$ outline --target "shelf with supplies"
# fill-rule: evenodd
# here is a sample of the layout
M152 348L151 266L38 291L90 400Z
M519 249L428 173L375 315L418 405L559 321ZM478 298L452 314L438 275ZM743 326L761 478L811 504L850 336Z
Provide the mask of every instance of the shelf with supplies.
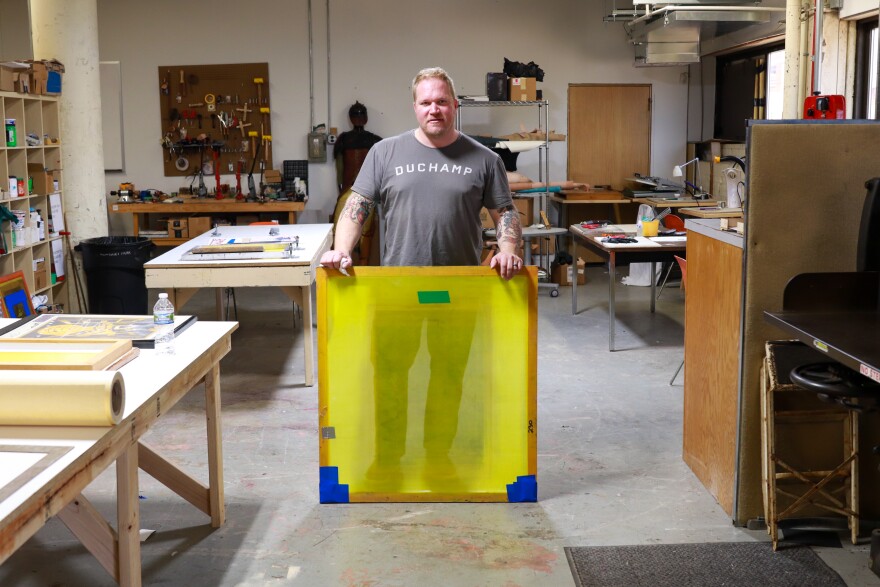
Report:
M181 198L181 201L173 203L163 202L111 202L109 208L112 213L131 214L133 219L133 236L148 236L157 246L177 246L212 228L218 220L223 219L226 223L241 224L248 224L252 221L276 219L282 224L296 224L298 213L304 211L305 203L294 201L267 200L263 202L235 200L230 198L218 200L213 198Z
M549 151L550 140L549 121L549 101L542 100L515 101L460 100L456 120L456 128L462 132L463 110L470 108L528 107L537 108L537 122L536 133L543 137L538 148L538 182L544 182L544 190L525 194L512 193L513 197L522 196L534 198L538 201L537 210L531 210L537 213L542 222L545 218L550 194ZM557 229L547 230L547 237L538 236L529 228L536 218L527 218L528 222L524 222L524 238L530 250L526 251L527 260L531 260L531 239L537 240L536 252L539 266L544 274L538 276L545 280L549 280L550 272L550 256L556 248L551 238L556 239L567 234L567 230ZM552 288L551 295L558 296L558 285L550 283L540 283Z
M0 112L5 131L5 140L0 142L0 208L0 277L22 271L29 294L45 296L45 306L68 303L67 277L68 247L60 232L65 230L63 208L61 160L60 112L58 96L0 92Z

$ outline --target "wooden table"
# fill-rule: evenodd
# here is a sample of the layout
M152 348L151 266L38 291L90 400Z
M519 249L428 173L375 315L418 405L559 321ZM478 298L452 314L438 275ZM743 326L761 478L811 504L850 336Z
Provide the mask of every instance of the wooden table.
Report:
M690 216L700 218L743 218L743 208L737 208L700 207L699 208L682 207L676 209L675 214Z
M145 264L146 282L147 287L167 290L170 298L178 312L200 288L215 288L218 320L222 316L221 289L226 288L259 287L279 287L286 295L303 309L303 327L305 362L305 382L308 387L314 385L313 329L311 295L310 287L315 278L315 270L322 254L329 249L332 242L332 224L306 224L302 225L281 225L229 226L219 227L219 236L205 233L161 255ZM299 237L299 248L292 258L233 258L228 253L224 259L204 260L189 260L187 253L195 246L210 244L214 240L267 239L271 229L278 229L280 237Z
M297 224L296 214L304 210L306 203L300 202L269 200L261 203L235 200L230 198L221 200L210 198L184 198L178 203L169 203L117 202L110 205L111 212L116 213L132 214L134 236L138 236L141 228L141 216L145 217L150 214L159 214L183 217L197 215L205 216L222 215L230 215L235 216L245 214L276 213L287 214L285 224ZM187 242L189 238L172 238L152 238L154 244L162 246L176 246Z
M594 231L584 229L579 225L572 225L569 229L574 242L582 245L607 261L609 280L609 350L614 352L615 326L615 303L616 265L637 262L651 262L651 276L656 275L656 262L672 262L676 253L684 252L686 248L684 237L679 237L674 240L664 240L670 237L651 238L635 237L638 243L614 244L601 242L601 237ZM572 284L572 314L577 314L577 286ZM651 285L651 312L655 312L655 300L656 280L652 278ZM617 228L635 235L636 225L621 225Z
M12 482L28 480L0 501L0 565L52 517L57 515L117 582L125 586L141 585L138 490L138 467L144 470L209 516L213 527L220 527L225 521L221 439L219 362L231 349L231 335L238 325L233 322L198 322L182 332L175 340L175 355L158 355L152 350L142 350L139 357L121 368L127 394L123 420L113 427L0 426L0 446L4 454L27 453L47 454L43 461L30 467ZM208 485L192 478L139 440L153 424L201 381L205 383L208 448ZM118 531L113 529L81 493L96 477L116 462Z
M569 226L569 211L571 206L594 205L612 205L614 210L614 218L609 220L619 223L623 222L620 206L633 203L633 199L625 197L621 192L609 190L564 190L557 195L552 193L549 200L556 205L559 216L558 225L563 226ZM574 221L581 222L587 218L575 218Z
M662 209L667 207L672 209L687 208L717 207L720 202L719 200L697 200L692 197L670 199L655 197L647 198L634 198L633 201L640 204L647 204L655 208Z

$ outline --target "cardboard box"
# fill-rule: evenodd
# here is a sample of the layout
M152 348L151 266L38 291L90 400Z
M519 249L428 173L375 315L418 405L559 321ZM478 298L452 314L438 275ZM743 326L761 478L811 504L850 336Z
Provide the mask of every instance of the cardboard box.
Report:
M4 62L0 64L0 91L8 91L6 92L20 91L20 76L24 75L26 77L30 69L29 65L25 63L15 62Z
M188 222L188 218L170 218L168 221L168 234L169 238L189 238Z
M208 216L197 216L188 218L188 231L192 238L211 230L212 228L212 219Z
M57 95L61 93L62 74L65 70L64 66L58 61L54 59L48 60L28 60L27 62L30 66L28 78L30 86L30 93L39 94Z
M31 93L36 94L46 94L46 85L48 77L48 70L43 62L33 62L29 73L30 77L30 85Z
M536 100L536 78L529 78L524 77L520 78L509 78L509 100L514 101L532 101Z
M34 289L38 291L49 286L49 277L48 266L44 258L39 258L34 260Z
M551 280L561 286L566 286L571 285L573 276L574 265L560 265L553 262L551 269ZM583 259L578 258L577 263L577 282L579 286L585 284L585 263Z

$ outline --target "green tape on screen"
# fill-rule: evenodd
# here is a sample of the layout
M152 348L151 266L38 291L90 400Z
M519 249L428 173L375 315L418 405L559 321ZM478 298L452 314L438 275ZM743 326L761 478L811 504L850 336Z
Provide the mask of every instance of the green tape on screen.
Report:
M448 291L418 291L418 299L420 304L433 304L450 303L450 296Z

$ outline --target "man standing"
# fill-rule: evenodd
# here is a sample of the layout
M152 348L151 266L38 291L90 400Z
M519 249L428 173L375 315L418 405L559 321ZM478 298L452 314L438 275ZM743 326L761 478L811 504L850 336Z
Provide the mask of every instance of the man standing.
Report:
M495 222L499 251L489 263L505 279L511 279L522 267L522 260L516 254L522 231L511 197L504 166L498 155L454 129L457 102L452 79L440 67L421 70L411 83L418 128L379 142L368 153L337 225L334 249L322 255L321 265L342 269L352 266L351 253L370 214L381 204L386 227L382 266L479 266L482 241L481 208L485 207ZM371 355L375 412L375 456L365 476L372 482L393 486L405 479L400 462L406 451L409 373L421 344L424 322L430 362L424 420L424 456L412 458L424 461L426 474L439 487L458 476L457 464L449 457L457 429L465 373L478 317L474 311L465 308L439 317L396 313L377 308L372 317Z
M334 250L325 253L320 262L325 266L342 269L351 266L351 251L356 244L366 220L378 204L383 208L386 227L382 264L394 266L479 265L482 239L479 211L485 206L495 223L499 253L489 262L508 280L522 268L522 260L514 253L521 239L521 228L516 210L513 206L504 167L498 156L454 128L456 110L459 106L451 77L439 67L421 70L413 81L412 88L418 128L377 143L370 151L353 186L353 193L346 204L337 227Z

